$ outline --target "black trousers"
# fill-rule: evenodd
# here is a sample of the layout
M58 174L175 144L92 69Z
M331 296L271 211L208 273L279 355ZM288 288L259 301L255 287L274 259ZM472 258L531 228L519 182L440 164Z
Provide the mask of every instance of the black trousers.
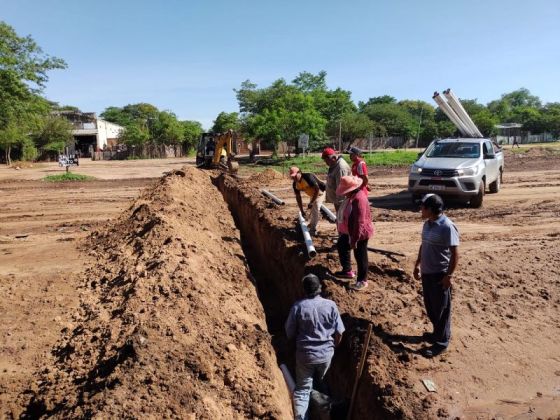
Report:
M433 337L436 344L446 347L448 346L451 334L451 287L445 290L440 283L446 273L436 273L434 274L422 274L422 282L424 302L427 314L433 326Z
M357 281L367 281L368 263L368 253L367 248L368 240L358 241L354 250L354 256L356 260L358 269L357 270ZM350 250L351 251L349 234L340 234L337 244L337 248L343 271L347 272L352 270Z

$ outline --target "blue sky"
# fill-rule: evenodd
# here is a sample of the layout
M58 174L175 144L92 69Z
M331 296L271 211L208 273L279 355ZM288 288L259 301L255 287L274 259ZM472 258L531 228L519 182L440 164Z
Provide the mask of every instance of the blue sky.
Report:
M556 0L390 0L333 1L329 0L272 1L260 0L205 1L173 0L99 0L90 2L61 0L0 0L0 19L13 26L20 35L30 34L46 52L66 60L69 69L51 72L45 95L51 100L80 107L84 111L100 112L108 106L123 106L129 103L146 102L174 112L182 119L199 120L207 129L220 111L239 111L234 91L247 78L263 87L280 77L291 80L301 71L326 71L328 87L350 89L355 102L386 94L402 99L420 99L430 102L433 91L451 87L458 96L486 103L509 91L525 87L546 102L560 102L560 1Z

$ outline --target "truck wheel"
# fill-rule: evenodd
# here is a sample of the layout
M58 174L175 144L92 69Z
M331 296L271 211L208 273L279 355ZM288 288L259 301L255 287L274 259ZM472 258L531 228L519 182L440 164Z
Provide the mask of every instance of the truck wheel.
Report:
M489 185L489 191L492 193L498 193L501 187L502 173L501 169L496 180Z
M485 189L485 184L483 180L480 185L478 194L470 200L470 206L474 208L478 208L482 207Z

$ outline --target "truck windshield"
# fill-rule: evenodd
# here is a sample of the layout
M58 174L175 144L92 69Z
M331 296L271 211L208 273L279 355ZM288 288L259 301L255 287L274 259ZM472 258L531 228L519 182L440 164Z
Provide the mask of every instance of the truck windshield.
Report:
M480 155L480 148L479 144L475 143L467 143L456 142L452 143L437 143L433 144L429 151L427 152L426 157L434 157L457 158L478 158Z

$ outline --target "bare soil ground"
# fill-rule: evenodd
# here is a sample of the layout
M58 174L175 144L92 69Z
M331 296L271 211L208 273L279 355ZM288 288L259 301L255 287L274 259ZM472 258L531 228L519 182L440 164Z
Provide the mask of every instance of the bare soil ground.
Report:
M420 288L410 275L420 240L421 218L406 192L406 169L373 171L371 198L377 233L370 245L406 254L393 260L379 254L370 254L370 288L362 293L350 292L343 283L327 280L326 289L345 313L372 321L376 327L374 345L384 349L391 366L385 366L381 378L374 348L368 360L368 372L382 382L407 384L391 398L406 406L405 394L421 402L427 416L471 418L558 418L560 407L560 157L534 149L520 157L507 152L503 189L499 194L486 196L483 209L469 209L453 203L447 213L461 229L461 259L454 288L453 333L451 350L433 361L418 356L418 336L428 328L421 302ZM87 364L87 350L101 361L126 353L127 337L120 329L112 331L109 337L101 335L102 321L84 318L84 301L106 314L116 309L111 302L102 303L91 284L84 290L84 267L91 267L90 278L101 277L101 267L95 266L95 258L116 277L123 268L125 277L132 274L129 259L139 257L126 247L126 220L133 199L159 175L186 163L178 161L85 162L76 172L114 180L66 184L47 184L36 180L59 168L51 164L19 171L0 169L0 416L20 414L36 391L43 390L45 406L35 405L36 409L53 408L51 404L92 366ZM200 398L210 398L198 406L188 406L194 416L212 416L203 410L214 405L219 412L248 416L268 415L283 418L282 403L260 396L261 400L221 406L225 400L236 400L234 383L225 368L233 364L229 352L211 357L217 367L213 370L196 360L185 371L196 372L201 383L186 390L201 390ZM149 366L160 367L166 363L152 360L158 344L173 342L166 330L150 329L151 318L171 329L172 336L187 340L189 334L178 330L177 314L168 308L153 316L152 306L140 324L158 339L138 358ZM289 202L286 207L270 210L280 225L293 226L295 205L288 180L272 179L268 188ZM336 253L331 248L334 227L323 220L317 246L321 254L312 264L334 271L338 269ZM74 341L78 348L76 359L67 363L72 369L70 376L61 373L63 362L53 368L51 351ZM131 379L122 388L151 386L162 390L170 383L161 378L146 379L132 369ZM122 226L111 243L109 237L80 250L91 231L105 232L111 226ZM117 416L128 394L113 393L103 412ZM158 399L159 392L140 401L182 408L181 399ZM214 374L232 383L217 391L203 379ZM269 384L268 392L283 397L276 378L258 378L253 381ZM434 380L439 392L429 395L419 380L426 378ZM209 305L213 299L202 299L201 293L221 300L198 284L198 305ZM260 316L257 309L235 303L241 314L249 310L253 324ZM254 334L245 334L245 322L235 322L242 327L227 327L249 340ZM223 211L224 227L235 237L227 211ZM143 416L138 404L131 403L129 415ZM141 295L148 300L161 293L148 288ZM251 389L251 381L239 379L242 392ZM202 243L200 252L216 252L207 241ZM100 336L104 345L86 345L95 336ZM73 337L71 333L79 323L86 332ZM95 395L85 394L86 400L102 406ZM126 308L125 313L137 313L141 303ZM104 287L105 297L123 291ZM208 275L223 275L216 267L210 267ZM233 288L229 299L237 300L240 290ZM116 261L108 260L111 248L119 256ZM102 384L109 376L95 379L88 384ZM215 237L228 247L237 242ZM178 356L177 349L161 348L165 352ZM265 342L255 346L268 355ZM158 208L152 209L160 218L164 213ZM164 293L158 300L170 302ZM94 352L106 350L106 358ZM180 373L169 376L180 381ZM208 206L200 211L203 220ZM81 413L60 411L60 415Z
M446 354L429 361L418 354L423 345L418 336L430 329L422 306L421 287L410 277L418 249L422 224L417 207L410 203L410 195L405 192L407 178L404 170L374 171L370 196L377 233L369 246L400 252L407 256L390 258L375 253L370 253L370 288L362 293L351 292L337 281L327 281L329 291L343 309L354 316L371 319L376 326L376 334L393 351L406 374L402 380L412 388L411 392L427 395L425 406L435 415L454 418L558 418L560 411L560 157L545 151L531 150L521 157L507 152L503 187L500 193L486 196L483 209L472 209L452 201L446 213L456 222L461 234L461 257L454 287L452 346ZM286 214L294 212L296 204L288 182L280 186L276 181L270 190L288 203L278 211ZM322 220L320 226L322 233L316 247L327 250L336 233L333 226ZM317 262L333 271L340 270L334 249L326 255L320 253ZM432 379L438 388L437 397L427 394L420 379ZM373 376L380 376L375 367L379 362L373 354L368 361Z

